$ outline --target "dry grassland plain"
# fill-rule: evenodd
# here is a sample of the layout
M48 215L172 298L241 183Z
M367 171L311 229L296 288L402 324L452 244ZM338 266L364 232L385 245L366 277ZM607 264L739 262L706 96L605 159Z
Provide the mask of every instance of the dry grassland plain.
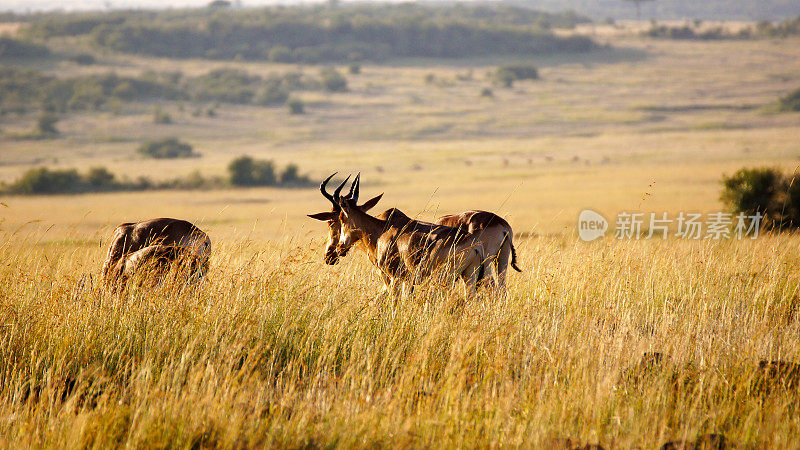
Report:
M515 83L511 89L490 85L485 73L509 59L415 60L362 66L360 74L348 75L348 93L300 93L308 114L292 116L283 108L220 105L215 117L192 117L196 105L162 104L175 124L152 124L153 105L126 106L116 113L74 113L61 118L57 140L21 141L7 136L31 128L35 117L4 119L0 141L0 180L11 181L31 167L85 168L102 164L116 173L165 179L199 170L205 175L222 175L229 160L242 154L274 160L279 166L293 162L316 181L333 172L361 172L363 197L386 192L378 210L394 206L425 220L471 208L495 211L513 224L522 273L510 273L507 297L484 292L460 304L460 290L427 285L395 306L381 294L379 277L361 252L354 252L335 267L322 263L326 226L304 216L330 207L315 189L254 189L144 192L1 198L0 221L0 445L7 447L377 447L550 447L566 439L613 448L657 448L666 442L713 432L744 448L797 448L800 444L800 392L790 384L762 386L757 369L760 359L800 361L800 239L794 233L743 240L615 240L611 236L588 244L577 239L576 218L584 207L600 211L613 222L619 212L719 212L720 177L745 166L776 166L792 173L800 161L800 114L775 112L776 99L799 87L800 40L668 41L597 29L597 40L611 46L580 57L533 58L542 80ZM98 285L98 272L112 228L122 222L162 216L186 218L207 231L213 241L212 268L206 281L191 290L170 283L113 297ZM149 70L202 74L214 67L239 67L258 74L297 69L295 65L144 58L98 53L99 65L84 67L55 59L36 67L60 76L93 71L137 74ZM201 158L153 162L136 157L135 149L143 140L177 135L203 154ZM660 364L643 364L644 353L663 353ZM488 86L493 97L479 95Z

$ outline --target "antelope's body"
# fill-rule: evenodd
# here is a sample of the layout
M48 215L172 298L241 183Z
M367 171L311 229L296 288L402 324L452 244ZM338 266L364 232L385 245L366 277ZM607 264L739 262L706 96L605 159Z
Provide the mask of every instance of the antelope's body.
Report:
M491 264L495 285L501 289L505 289L505 279L509 264L518 272L522 271L517 265L515 249L513 243L513 231L509 223L501 217L491 212L476 210L471 210L460 214L443 216L436 220L436 224L451 226L466 226L468 232L477 234L486 251L487 257Z
M468 292L473 293L479 280L484 277L486 253L476 233L468 233L464 227L454 227L421 223L413 221L389 220L372 217L344 200L340 245L349 247L353 245L352 239L360 240L371 261L381 272L387 286L392 292L401 287L405 290L426 279L439 269L444 269L445 273L462 279Z
M453 227L414 221L398 210L387 210L381 218L375 218L365 213L380 200L382 194L361 205L357 205L360 175L356 177L347 196L341 198L340 193L347 180L336 189L333 195L328 194L325 188L333 174L320 184L321 195L331 201L333 208L331 212L313 214L308 217L328 222L329 238L325 259L326 264L336 264L356 242L360 242L371 261L380 271L387 289L394 291L399 286L408 287L421 280L427 278L437 269L446 266L449 271L463 279L467 288L474 291L478 281L484 277L486 252L476 233L470 233L466 227Z
M403 229L413 230L425 233L434 233L443 226L460 229L462 233L470 235L471 239L482 244L487 261L493 270L493 282L501 289L505 287L505 278L509 261L516 271L521 271L516 264L516 254L513 244L513 232L509 224L502 218L492 213L484 211L469 211L456 215L444 216L438 219L436 223L431 223L412 219L396 208L390 208L376 217L385 220L393 226ZM338 248L337 253L340 257L345 255L350 248L337 241Z
M107 286L123 282L144 267L150 265L155 268L165 268L177 262L187 263L192 279L199 279L207 273L211 242L207 234L188 221L168 218L158 218L140 222L120 224L114 231L102 270L103 280Z

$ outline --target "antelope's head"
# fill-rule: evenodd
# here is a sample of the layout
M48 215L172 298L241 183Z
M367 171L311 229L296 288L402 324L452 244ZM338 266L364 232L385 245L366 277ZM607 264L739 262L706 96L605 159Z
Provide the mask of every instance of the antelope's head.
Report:
M333 265L337 264L340 257L344 257L350 249L361 237L359 232L350 228L343 232L343 224L340 216L341 210L340 201L352 199L355 192L354 205L358 199L357 186L360 176L357 176L347 196L342 197L341 192L349 179L349 175L335 190L333 194L329 194L326 189L326 185L336 173L334 173L323 181L320 186L320 191L324 197L330 201L332 205L331 211L307 215L314 219L326 222L328 226L328 240L324 259L326 264ZM374 207L381 200L383 193L358 206L362 211L366 211Z

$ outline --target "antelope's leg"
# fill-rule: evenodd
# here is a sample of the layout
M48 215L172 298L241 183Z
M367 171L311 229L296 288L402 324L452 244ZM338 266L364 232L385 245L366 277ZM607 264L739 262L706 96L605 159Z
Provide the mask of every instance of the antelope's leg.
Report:
M503 244L498 253L494 264L497 276L497 286L500 290L505 289L505 281L511 255L511 246L512 244L510 239L506 239Z
M105 261L101 269L102 277L106 283L118 278L122 273L122 269L125 263L117 264L123 261L126 249L129 243L129 228L120 226L116 228L111 238Z
M463 268L460 273L460 277L464 283L464 293L465 297L471 297L476 294L481 265L489 263L483 262L482 252L471 248L466 255L462 256L466 259L462 266Z

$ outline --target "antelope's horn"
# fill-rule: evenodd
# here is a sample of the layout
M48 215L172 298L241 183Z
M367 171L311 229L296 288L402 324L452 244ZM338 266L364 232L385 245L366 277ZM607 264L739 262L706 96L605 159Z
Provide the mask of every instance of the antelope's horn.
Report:
M346 184L348 182L351 175L348 175L348 176L335 190L333 194L334 201L337 205L340 199L340 195L341 191Z
M351 190L349 196L349 197L355 204L358 200L360 191L360 172L359 172L356 177L352 185L351 186Z
M324 180L320 185L320 190L323 196L336 206L338 207L338 205L334 199L334 197L328 193L327 194L326 187L327 183L331 180L333 176L334 176L339 172L334 172L334 173Z

